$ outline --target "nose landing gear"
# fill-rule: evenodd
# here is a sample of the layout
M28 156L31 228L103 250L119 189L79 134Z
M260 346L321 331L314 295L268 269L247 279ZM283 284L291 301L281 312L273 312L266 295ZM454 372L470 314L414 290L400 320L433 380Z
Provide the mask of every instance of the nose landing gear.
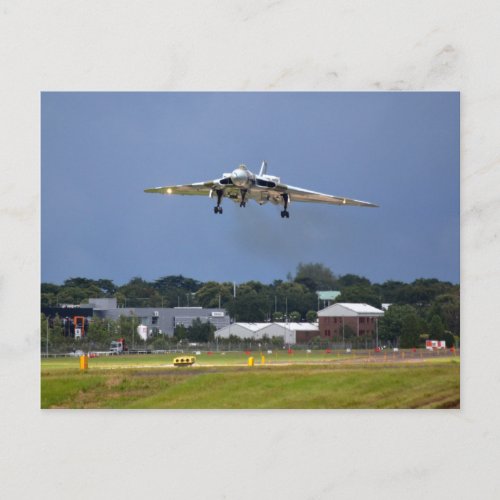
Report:
M241 198L240 207L246 207L246 203L245 199L247 192L247 190L246 189L242 189L241 192Z

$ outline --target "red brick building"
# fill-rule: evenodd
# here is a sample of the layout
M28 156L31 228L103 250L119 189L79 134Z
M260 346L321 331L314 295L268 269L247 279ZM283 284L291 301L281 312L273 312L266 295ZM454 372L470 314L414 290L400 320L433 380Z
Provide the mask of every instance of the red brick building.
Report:
M378 319L384 315L384 311L366 304L356 303L336 303L318 312L319 330L319 334L322 339L335 341L344 340L346 328L349 328L357 337L361 336L376 337L378 333Z

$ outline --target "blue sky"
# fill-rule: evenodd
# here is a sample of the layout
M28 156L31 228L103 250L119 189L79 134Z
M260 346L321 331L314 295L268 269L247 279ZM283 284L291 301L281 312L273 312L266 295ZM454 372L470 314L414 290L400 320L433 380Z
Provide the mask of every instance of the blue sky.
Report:
M235 281L259 280L267 283L295 272L298 262L321 262L337 274L355 273L380 283L390 279L409 281L422 277L459 282L460 100L458 92L431 92L183 93L53 93L42 93L42 149L41 153L42 193L42 282L62 283L68 277L108 278L121 285L136 275L148 280L179 274L200 280ZM268 173L281 177L282 182L308 189L377 203L381 208L344 207L298 203L290 204L290 219L281 219L279 207L249 202L245 208L224 199L224 215L213 214L214 201L206 197L165 196L143 193L144 188L216 179L243 162L255 173L264 159L268 161Z

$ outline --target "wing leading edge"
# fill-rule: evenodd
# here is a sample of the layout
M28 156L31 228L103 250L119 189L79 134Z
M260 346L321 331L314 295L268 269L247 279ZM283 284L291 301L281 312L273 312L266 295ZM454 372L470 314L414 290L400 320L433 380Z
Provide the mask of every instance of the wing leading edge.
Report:
M215 182L211 181L205 181L207 182L202 182L184 185L179 185L159 187L145 189L144 192L149 193L168 194L185 195L201 195L205 196L209 194L212 189L214 188Z
M282 184L278 184L275 189L278 193L288 193L291 201L302 202L321 203L337 205L346 205L368 207L378 207L378 205L364 201L352 199L345 197L330 195L304 189Z

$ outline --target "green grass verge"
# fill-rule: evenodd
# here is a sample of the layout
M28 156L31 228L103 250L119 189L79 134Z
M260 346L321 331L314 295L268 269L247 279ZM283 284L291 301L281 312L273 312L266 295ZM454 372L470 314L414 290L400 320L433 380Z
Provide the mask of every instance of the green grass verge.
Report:
M459 386L460 358L432 359L407 363L370 363L358 360L306 365L302 364L257 366L250 368L245 366L217 365L173 369L165 367L165 355L154 369L155 361L151 356L147 363L139 363L137 358L132 358L137 367L125 369L119 367L119 357L96 360L92 359L89 371L81 374L75 366L77 359L49 361L42 364L42 408L242 408L278 408L458 408L460 404ZM233 359L241 364L247 359L241 355ZM71 369L66 365L68 361L72 362Z

